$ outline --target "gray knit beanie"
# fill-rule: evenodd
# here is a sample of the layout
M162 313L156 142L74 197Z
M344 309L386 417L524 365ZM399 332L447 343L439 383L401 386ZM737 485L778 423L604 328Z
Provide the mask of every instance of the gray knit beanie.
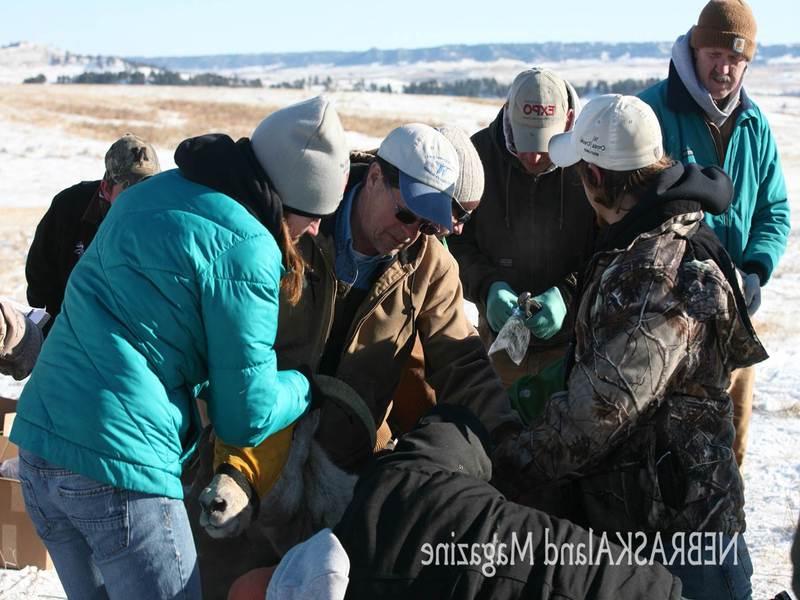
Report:
M480 157L467 132L456 126L445 126L437 128L440 133L451 142L457 153L461 170L455 185L453 196L456 201L462 205L466 203L480 202L484 189L484 170Z
M349 154L341 121L330 101L322 95L309 100L292 105L272 113L257 126L251 137L252 148L260 164L274 185L285 207L295 213L315 217L333 214L341 201L349 170Z

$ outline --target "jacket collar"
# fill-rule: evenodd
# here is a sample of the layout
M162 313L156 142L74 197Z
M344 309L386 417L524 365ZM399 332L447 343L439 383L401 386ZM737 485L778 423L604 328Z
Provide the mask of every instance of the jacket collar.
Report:
M674 61L670 60L669 71L667 82L667 107L672 111L678 113L695 113L705 119L705 114L701 107L696 102L681 79L675 66ZM741 113L744 113L752 108L753 104L743 87L741 91L740 101Z
M524 174L529 175L518 158L509 151L506 142L504 123L504 117L505 107L501 107L499 113L489 127L493 144L496 146L497 151L503 158L505 162Z
M341 210L348 209L345 202L341 202L335 213L322 218L316 242L318 247L328 254L331 264L335 264L335 254L337 247L342 241L337 239L337 220ZM411 265L415 268L424 253L424 249L426 245L428 236L420 235L413 244L397 253L384 267L384 272L392 265L398 263L402 266ZM357 194L359 189L353 189L361 184L368 171L369 163L360 162L351 162L350 174L345 191L345 198L352 190Z
M175 162L181 173L186 179L208 187L228 196L243 206L249 212L279 241L283 239L282 221L283 217L282 202L272 183L254 153L249 139L243 138L235 143L229 136L222 134L209 134L187 139L180 143L175 152Z
M701 170L697 165L686 166L676 161L672 166L662 171L642 194L637 203L622 220L604 228L598 236L597 250L602 251L629 247L639 235L655 230L660 232L665 230L662 224L670 222L680 215L703 215L700 211L704 210L714 214L721 214L727 209L731 201L733 190L729 177L718 167L709 167Z
M97 228L105 217L111 205L101 194L101 182L98 182L98 185L80 220Z

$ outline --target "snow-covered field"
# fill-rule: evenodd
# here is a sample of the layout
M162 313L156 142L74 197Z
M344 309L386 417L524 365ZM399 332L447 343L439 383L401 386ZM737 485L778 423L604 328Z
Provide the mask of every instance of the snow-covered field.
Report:
M97 122L101 117L67 115L58 119L58 110L66 111L83 96L93 96L118 109L134 110L145 101L156 107L182 101L274 107L307 97L309 92L276 90L200 89L141 87L43 86L37 89L45 100L27 109L28 104L16 103L11 111L5 98L26 93L19 86L0 86L0 191L0 294L25 301L24 260L36 223L56 192L82 179L95 179L103 175L102 156L115 136L101 137L102 131L137 130L126 123L106 123L107 127L86 127L85 131L67 126L78 118ZM754 599L770 598L790 586L789 546L800 509L800 360L800 322L795 311L800 300L800 232L793 231L786 255L763 295L763 305L757 316L757 325L771 358L757 368L756 403L745 475L748 525L746 538L754 560ZM334 94L340 113L346 116L350 145L359 148L376 147L383 132L374 124L385 118L386 132L398 120L460 125L472 133L493 119L500 102L450 98L343 92ZM748 74L748 90L767 113L778 141L795 216L800 206L800 66L784 65L777 67L761 67ZM0 599L65 598L55 572L28 568L21 571L0 570ZM600 65L566 64L556 67L567 79L616 79ZM665 72L666 66L631 64L625 71L625 77L659 76ZM0 396L17 397L23 385L0 376ZM172 147L157 146L163 167L172 167ZM371 127L360 129L358 118L372 119Z

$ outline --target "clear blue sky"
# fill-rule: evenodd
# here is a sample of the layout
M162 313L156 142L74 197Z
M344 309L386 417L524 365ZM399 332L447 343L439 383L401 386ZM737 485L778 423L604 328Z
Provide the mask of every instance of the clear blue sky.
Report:
M0 0L0 45L22 40L47 44L76 53L131 56L182 55L329 50L353 50L427 47L447 44L520 43L554 41L639 41L672 40L694 23L706 0L543 0L533 1L443 0L349 1L323 0ZM753 0L751 4L759 24L760 43L800 43L796 17L791 16L797 9L797 0Z

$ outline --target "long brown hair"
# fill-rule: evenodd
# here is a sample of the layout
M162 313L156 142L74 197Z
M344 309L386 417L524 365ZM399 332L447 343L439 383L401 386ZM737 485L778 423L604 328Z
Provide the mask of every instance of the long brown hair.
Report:
M295 306L299 301L302 295L305 270L305 261L298 251L291 237L287 222L284 217L281 221L281 237L279 244L283 258L283 262L286 272L281 281L281 286L286 298L291 306Z

